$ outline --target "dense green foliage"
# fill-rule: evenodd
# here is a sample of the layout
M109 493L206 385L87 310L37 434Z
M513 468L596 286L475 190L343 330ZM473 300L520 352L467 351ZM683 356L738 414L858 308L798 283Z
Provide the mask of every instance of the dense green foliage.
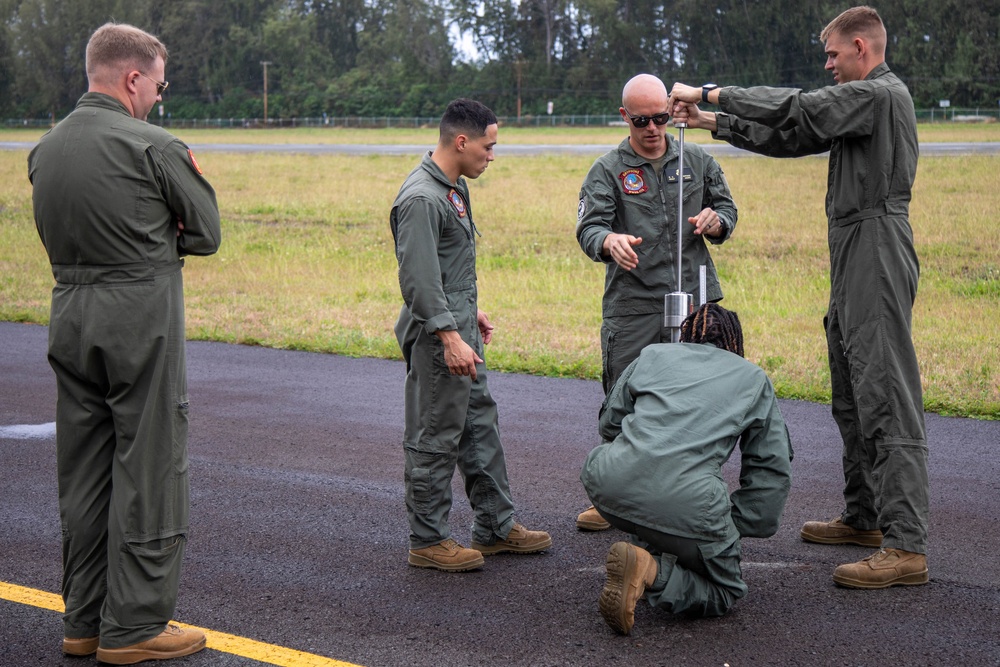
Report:
M550 100L557 114L612 113L623 82L637 72L652 72L665 80L746 85L786 85L807 88L830 84L818 35L827 22L850 4L844 2L784 0L416 0L101 0L0 0L0 117L62 117L87 87L82 54L91 31L109 19L132 23L158 35L171 51L167 72L171 85L163 100L172 118L263 117L264 65L267 61L269 115L273 117L370 116L438 116L444 103L459 95L475 96L503 115L543 115ZM995 109L1000 98L1000 0L888 0L874 4L882 15L890 35L888 60L912 90L918 107L933 107L946 98L953 106ZM459 46L461 34L476 47L474 52Z

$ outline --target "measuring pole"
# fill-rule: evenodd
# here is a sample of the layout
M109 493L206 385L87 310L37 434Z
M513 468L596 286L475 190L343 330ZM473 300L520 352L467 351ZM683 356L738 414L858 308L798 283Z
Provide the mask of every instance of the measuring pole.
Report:
M679 134L679 153L677 179L678 183L677 242L676 273L676 291L665 295L664 326L670 330L671 336L671 342L675 343L680 341L681 325L686 317L692 312L692 295L683 291L682 240L684 219L683 212L684 166L684 131L687 123L674 121L674 126L678 128Z

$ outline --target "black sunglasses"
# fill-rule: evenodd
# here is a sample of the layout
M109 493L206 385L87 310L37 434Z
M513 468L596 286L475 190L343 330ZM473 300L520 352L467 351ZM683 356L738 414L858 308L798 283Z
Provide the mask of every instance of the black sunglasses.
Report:
M658 126L663 126L669 121L669 114L666 112L649 116L633 116L627 109L623 107L627 116L636 128L645 128L651 121Z

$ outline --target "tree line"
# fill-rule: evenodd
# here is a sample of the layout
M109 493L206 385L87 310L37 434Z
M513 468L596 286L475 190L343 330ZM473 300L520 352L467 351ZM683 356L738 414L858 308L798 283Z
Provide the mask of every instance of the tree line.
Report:
M827 22L852 3L786 0L233 0L0 0L0 117L63 117L86 89L84 50L92 30L109 20L134 24L160 37L170 50L164 105L173 118L262 118L266 97L270 117L373 116L438 116L448 100L461 96L476 97L504 116L545 114L550 101L556 114L615 113L623 83L635 73L650 72L670 82L792 86L809 89L833 83L818 35ZM889 0L875 3L889 32L887 60L909 87L918 107L935 107L944 98L954 106L996 109L1000 98L1000 0Z

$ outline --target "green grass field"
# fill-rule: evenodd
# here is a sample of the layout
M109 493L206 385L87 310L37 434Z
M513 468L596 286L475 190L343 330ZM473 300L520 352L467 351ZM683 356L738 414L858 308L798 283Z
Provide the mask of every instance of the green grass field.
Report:
M391 329L401 304L387 214L399 185L416 162L415 157L212 153L198 154L199 162L216 188L223 217L224 244L217 256L188 259L185 275L189 338L364 356L400 358ZM599 378L599 332L603 267L584 257L574 237L577 194L592 157L550 155L500 158L470 187L480 239L479 262L481 305L497 326L486 360L492 369L558 376ZM723 305L738 312L745 326L747 357L767 369L781 397L828 402L830 390L822 323L829 281L824 204L826 158L783 160L747 157L722 161L741 214L734 239L712 251L726 295ZM1000 239L993 220L1000 205L997 156L925 157L920 163L911 216L922 269L920 291L914 313L914 338L921 364L927 410L939 413L1000 419ZM46 323L52 276L32 222L25 151L0 151L0 320ZM295 143L434 143L435 131L343 130L187 131L179 134L191 144L264 141ZM623 129L561 130L501 130L499 142L614 144L624 135ZM921 141L999 141L1000 124L969 126L920 126ZM0 130L0 141L34 141L41 132ZM686 138L704 140L709 134L691 131Z
M176 134L190 144L240 143L260 144L435 144L437 136L436 127L405 129L394 128L368 129L327 127L276 129L177 129ZM528 128L501 128L500 144L584 144L615 145L622 139L626 131L621 127L568 127ZM971 142L1000 141L1000 123L949 123L923 124L919 126L920 140L924 142ZM35 128L19 129L0 129L0 141L34 141L44 133L45 129ZM699 131L686 132L685 139L699 143L713 143L710 133Z

